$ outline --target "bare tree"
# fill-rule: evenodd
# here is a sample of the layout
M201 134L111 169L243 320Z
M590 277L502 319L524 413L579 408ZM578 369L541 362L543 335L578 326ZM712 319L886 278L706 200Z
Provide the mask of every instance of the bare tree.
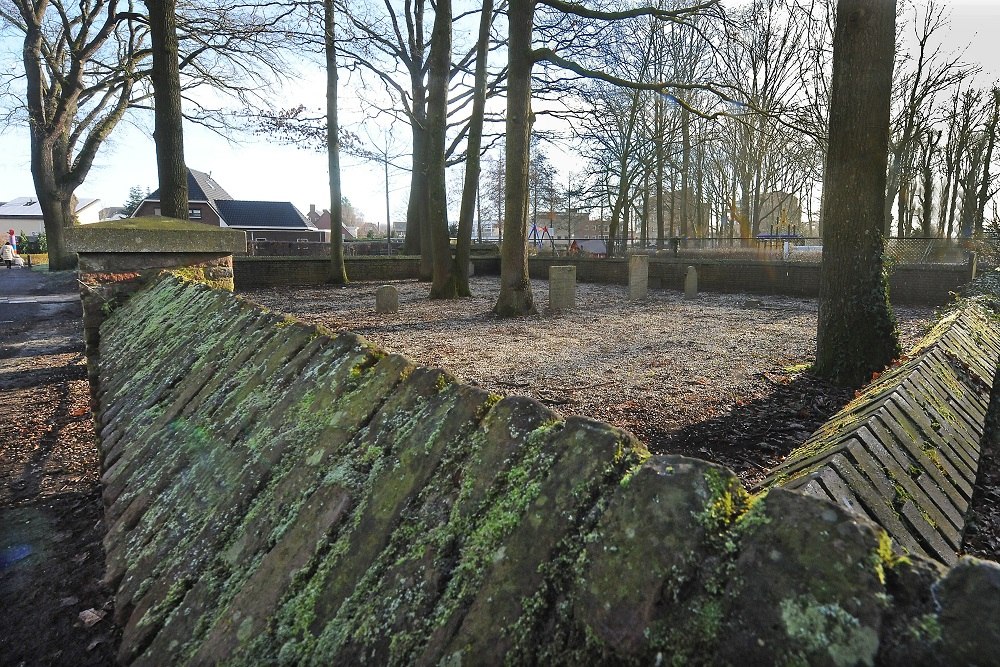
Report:
M648 90L664 89L670 87L689 89L707 87L676 84L629 82L586 67L561 57L551 48L532 49L535 3L531 0L512 0L508 10L508 46L507 151L504 239L501 251L501 287L493 312L502 317L520 316L535 311L529 280L525 242L527 211L527 167L529 156L529 140L532 122L531 101L531 71L535 62L545 61L581 75ZM717 5L715 0L677 10L662 10L654 8L640 8L618 12L606 12L559 0L540 0L541 4L568 15L600 21L612 21L651 16L667 21L679 21Z
M77 6L46 0L13 0L0 6L0 18L23 35L22 58L26 88L24 102L30 134L31 168L37 198L43 214L52 270L71 268L75 259L65 251L63 230L75 223L75 191L86 178L102 143L125 114L133 98L135 78L132 74L141 61L146 28L136 23L128 5L120 6L116 0L102 0Z
M22 72L14 72L12 79L24 78L24 96L13 96L13 112L7 120L27 123L30 137L32 174L39 203L44 216L52 270L71 267L75 259L65 253L62 230L75 222L74 191L84 182L104 141L131 109L149 109L152 66L148 19L132 0L96 0L74 4L61 0L9 0L0 5L0 25L22 36ZM285 70L280 54L288 46L283 35L273 29L293 8L265 2L268 11L262 11L255 0L212 1L183 0L172 14L177 26L180 88L185 117L220 131L240 121L230 114L195 97L193 92L208 85L248 106Z
M947 25L944 8L931 0L924 8L922 18L914 14L914 27L917 49L911 70L904 70L910 59L905 57L896 66L897 78L902 83L894 88L902 97L897 103L898 109L893 118L887 188L884 205L885 233L890 234L893 203L906 183L921 129L919 123L940 93L959 84L973 73L976 68L962 64L958 57L946 55L940 46L931 48L931 39ZM901 204L897 222L897 235L904 236L906 222L902 219L905 206ZM906 200L905 191L900 200Z

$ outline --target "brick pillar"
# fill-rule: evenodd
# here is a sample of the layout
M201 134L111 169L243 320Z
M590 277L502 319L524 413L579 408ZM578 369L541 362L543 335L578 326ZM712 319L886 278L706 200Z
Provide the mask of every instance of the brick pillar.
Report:
M553 310L575 309L576 279L576 266L549 266L549 307Z
M648 295L649 255L631 255L628 261L629 283L629 296L630 300L635 301L645 300Z
M182 278L205 283L214 287L230 291L234 290L232 254L246 252L245 232L161 217L110 221L66 229L67 250L78 253L78 272L81 294L86 358L92 398L98 392L100 327L113 310L132 294L164 271L170 271Z

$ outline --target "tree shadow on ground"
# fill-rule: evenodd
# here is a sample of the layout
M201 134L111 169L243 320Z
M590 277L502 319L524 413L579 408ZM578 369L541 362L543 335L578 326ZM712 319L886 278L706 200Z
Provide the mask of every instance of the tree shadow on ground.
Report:
M715 418L689 425L670 433L652 428L650 433L639 434L647 443L652 452L660 454L678 454L707 460L729 467L737 473L747 488L755 486L765 478L768 471L777 465L852 398L853 390L834 385L811 374L805 372L776 380L768 376L771 389L766 395L746 402L737 402L730 412Z

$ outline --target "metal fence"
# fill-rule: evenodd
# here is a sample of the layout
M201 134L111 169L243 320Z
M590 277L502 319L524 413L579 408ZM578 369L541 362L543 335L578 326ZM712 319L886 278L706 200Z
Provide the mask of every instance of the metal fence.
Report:
M729 238L670 238L662 242L633 240L627 243L625 251L695 259L751 259L765 261L815 262L821 261L822 238L772 234L749 239ZM959 264L967 262L971 252L975 252L982 262L992 265L1000 265L1000 239L989 237L973 239L909 238L886 238L885 258L888 263L917 264ZM248 254L252 256L329 256L330 244L325 242L255 241L248 244ZM539 254L604 256L607 252L607 239L553 239L538 243L529 242L529 252ZM344 247L346 256L398 255L403 253L403 239L375 239L360 241L345 241ZM473 247L483 252L500 248L498 243L483 244ZM614 251L621 255L620 243Z

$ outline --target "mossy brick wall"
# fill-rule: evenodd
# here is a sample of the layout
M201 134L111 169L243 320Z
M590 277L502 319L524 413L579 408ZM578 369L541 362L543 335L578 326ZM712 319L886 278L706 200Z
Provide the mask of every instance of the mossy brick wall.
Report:
M906 552L929 556L947 563L954 563L964 535L965 518L975 485L990 396L1000 354L1000 334L995 297L968 298L943 318L906 361L884 373L779 466L767 481L833 501L880 524Z
M652 456L630 434L588 419L562 417L530 399L496 397L373 347L354 334L319 331L249 304L228 293L166 275L115 311L102 328L98 412L106 519L107 582L116 589L116 620L124 627L119 656L123 664L663 664L982 664L995 657L1000 625L983 621L1000 613L1000 567L967 558L950 570L930 559L896 557L884 530L830 502L782 489L751 498L727 469L693 459Z

